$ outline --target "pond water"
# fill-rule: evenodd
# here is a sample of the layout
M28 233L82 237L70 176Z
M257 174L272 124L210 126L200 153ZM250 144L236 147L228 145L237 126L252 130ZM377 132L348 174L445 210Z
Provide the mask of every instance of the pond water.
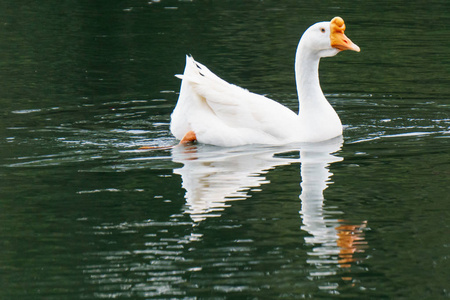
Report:
M450 297L450 163L450 27L450 3L446 1L379 1L375 2L327 1L304 3L297 1L214 1L125 0L119 1L56 1L19 3L0 0L0 105L0 299L318 299L442 299ZM345 125L344 137L318 144L224 148L205 145L177 146L169 130L170 114L176 104L180 83L173 75L183 71L186 54L190 53L222 78L257 93L264 94L297 111L298 107L293 70L295 49L303 31L317 21L329 20L337 14L345 19L348 36L361 47L361 53L347 52L320 61L321 86ZM138 151L139 146L156 146L154 150Z

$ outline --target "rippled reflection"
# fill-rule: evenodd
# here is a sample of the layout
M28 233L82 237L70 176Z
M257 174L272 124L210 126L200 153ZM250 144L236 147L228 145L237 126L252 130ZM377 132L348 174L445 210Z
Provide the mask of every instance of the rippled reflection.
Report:
M357 252L364 252L365 247L364 232L367 222L365 221L360 224L352 224L335 216L344 214L336 207L326 207L323 193L331 183L332 174L329 168L331 164L344 160L336 154L342 147L343 140L339 138L322 143L277 147L254 147L232 149L193 145L188 147L180 146L174 148L172 154L173 160L182 163L182 167L173 171L182 176L182 186L186 191L185 197L186 201L185 213L189 214L194 222L200 222L209 217L217 217L234 200L242 200L248 197L248 191L264 184L269 183L265 176L268 171L278 166L296 163L301 163L301 207L300 214L303 224L300 228L309 234L305 239L305 243L310 246L312 250L308 252L307 263L312 266L309 272L310 279L322 278L336 274L339 268L347 268L359 259L354 256ZM291 153L295 151L299 153L299 158L288 155L278 155L282 153ZM321 288L330 289L329 285L325 284ZM345 280L352 279L347 276Z
M274 288L287 276L298 276L325 292L336 292L344 284L354 284L352 270L363 260L362 254L367 246L364 235L367 222L353 223L342 218L343 212L338 207L327 205L323 192L332 185L330 166L344 159L338 154L342 146L342 138L323 143L282 146L251 146L231 148L222 148L205 145L177 146L171 150L171 159L181 167L173 169L174 173L181 176L182 187L185 191L185 205L165 220L149 219L141 221L99 224L92 228L96 243L105 244L105 250L87 253L87 262L83 267L83 273L94 288L91 294L97 297L188 297L201 286L207 286L222 294L226 294L246 291L261 292L267 288ZM205 231L205 226L218 226L207 222L209 218L218 217L225 218L224 213L236 200L244 200L259 192L263 192L265 185L270 183L268 175L276 167L298 163L300 167L299 185L300 211L299 230L294 224L293 231L301 231L300 239L296 233L293 244L279 245L274 237L268 234L263 244L255 236L262 232L257 230L248 237L239 234L208 248L202 248L203 243L210 243L213 237ZM87 195L117 192L109 189L81 190L78 195ZM274 264L273 273L280 277L265 274L266 264ZM278 227L273 233L283 235L293 229ZM243 222L227 225L230 230L239 230ZM253 223L275 226L278 220L266 221ZM154 155L156 150L150 150L147 154ZM265 250L263 245L268 243L270 248ZM289 256L286 251L296 253ZM137 155L137 151L128 154Z
M185 210L195 222L199 222L208 217L220 216L220 212L229 205L229 201L246 199L250 189L259 187L269 182L263 175L274 167L299 162L299 158L282 158L274 157L275 153L288 152L299 148L281 147L272 147L256 146L237 148L222 148L199 145L186 146L178 146L173 149L172 156L174 161L183 163L183 167L174 170L173 172L182 176L182 185L186 192L185 196L187 205Z
M350 263L357 260L353 255L357 252L363 252L365 248L364 232L367 222L365 221L360 224L349 224L344 220L334 217L344 213L335 208L326 208L325 201L323 193L332 182L330 181L332 174L329 168L330 164L344 160L343 158L332 154L341 149L342 144L342 140L332 140L334 141L316 145L305 145L300 149L301 163L301 175L302 179L301 186L302 190L300 196L302 207L300 213L304 224L301 228L311 235L305 238L305 242L313 247L309 253L307 262L314 267L310 272L311 278L320 278L324 276L335 275L337 271L337 265L341 268L346 268L350 267ZM325 289L330 289L330 285L318 286Z

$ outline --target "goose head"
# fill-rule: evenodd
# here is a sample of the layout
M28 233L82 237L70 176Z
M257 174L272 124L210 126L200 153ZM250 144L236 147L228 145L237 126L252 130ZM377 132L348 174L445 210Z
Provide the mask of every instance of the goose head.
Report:
M351 50L359 52L360 48L349 39L344 33L346 27L344 21L341 17L335 17L329 22L320 22L313 25L308 28L303 35L300 42L301 46L309 50L313 53L317 53L318 57L328 57L333 56L344 50Z

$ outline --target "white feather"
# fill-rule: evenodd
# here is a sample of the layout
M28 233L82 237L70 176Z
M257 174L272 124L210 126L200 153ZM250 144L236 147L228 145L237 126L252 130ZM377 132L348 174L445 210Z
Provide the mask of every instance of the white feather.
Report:
M283 144L293 142L312 142L330 139L342 134L342 126L338 116L323 95L318 80L318 65L321 52L329 56L337 53L336 49L315 49L312 45L328 43L325 38L329 40L329 36L323 37L315 27L324 26L329 26L330 22L322 22L312 26L306 31L299 44L296 57L296 67L297 87L299 91L300 111L298 115L288 108L266 97L252 93L247 90L227 82L220 78L203 65L197 62L191 56L186 56L186 65L183 75L176 75L182 82L178 102L172 114L170 127L171 131L176 138L181 140L187 132L194 131L198 142L222 146L234 146L246 144ZM317 76L317 80L309 78L307 76ZM319 55L313 55L315 50Z

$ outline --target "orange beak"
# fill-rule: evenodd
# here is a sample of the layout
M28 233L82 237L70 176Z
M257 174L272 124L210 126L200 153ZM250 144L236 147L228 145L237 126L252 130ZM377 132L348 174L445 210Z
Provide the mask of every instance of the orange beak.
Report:
M331 24L330 26L331 30L330 37L331 42L331 46L339 50L352 50L358 52L360 52L360 48L349 39L344 33L346 27L343 19L339 17L336 17L331 20Z

